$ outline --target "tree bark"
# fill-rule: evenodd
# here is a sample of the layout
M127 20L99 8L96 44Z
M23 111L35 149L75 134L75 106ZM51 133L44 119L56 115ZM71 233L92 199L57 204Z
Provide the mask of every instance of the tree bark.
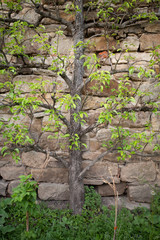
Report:
M77 114L77 117L82 108L81 96L81 92L78 90L80 85L83 83L84 68L83 66L84 60L80 58L84 53L84 48L83 44L84 38L84 31L83 8L83 1L81 0L75 0L74 2L76 14L75 25L75 29L73 39L74 37L74 49L75 53L74 68L73 79L71 89L71 96L73 97L77 95L81 98L80 99L76 99L75 102L76 107L75 108L71 108L70 113L71 137L72 138L74 143L74 137L80 135L81 129L81 123L79 118L76 122L73 115ZM81 140L79 136L78 142L78 148L76 145L72 145L72 147L70 151L70 158L69 175L70 197L70 208L73 209L73 213L76 214L82 213L81 212L84 201L84 188L83 181L82 179L78 179L78 177L82 169L82 159L81 144Z

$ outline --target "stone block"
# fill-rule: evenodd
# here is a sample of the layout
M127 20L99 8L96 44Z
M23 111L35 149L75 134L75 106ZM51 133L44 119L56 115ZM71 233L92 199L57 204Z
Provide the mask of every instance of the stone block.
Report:
M151 49L152 49L158 45L160 45L160 34L142 34L142 36L140 38L140 49L141 51L145 51Z
M27 7L26 7L21 10L23 11L18 11L20 12L13 17L14 18L19 19L27 21L31 24L35 24L38 20L39 18L39 14L36 13L33 8Z
M93 160L98 157L101 153L102 152L95 151L97 152L85 151L87 152L83 152L82 156L84 160Z
M42 130L42 118L34 118L30 127L30 132L34 139L36 139L38 141L40 135Z
M82 110L87 110L100 108L102 103L105 102L106 99L102 97L102 98L92 96L88 96L88 97L85 103L84 104L84 109Z
M68 184L64 184L48 183L41 183L39 184L38 193L38 197L42 200L68 200L69 198L69 188Z
M59 36L58 44L57 41L57 37L52 39L51 41L51 45L56 48L57 48L57 43L58 45L58 54L63 55L64 55L68 56L72 54L73 50L73 42L72 38L64 36Z
M107 184L99 186L96 188L98 193L102 196L104 197L107 196L114 196L114 192L112 188ZM118 195L122 195L125 191L126 187L126 183L118 183L120 184L116 184L116 190L118 191Z
M45 169L32 169L31 172L32 175L35 180L39 182L45 182L62 183L68 183L68 172L66 168L47 168Z
M102 97L106 97L114 95L113 91L112 91L113 89L118 90L118 85L119 85L117 81L113 80L111 80L109 85L106 84L106 85L100 83L100 82L94 80L92 81L86 85L84 89L83 90L83 94L85 95L89 95ZM100 90L101 86L103 87L103 91Z
M90 110L87 112L88 116L86 119L86 121L88 124L92 124L96 122L97 121L100 114L100 113L104 111L104 108L97 108L99 109ZM95 134L94 135L95 137Z
M111 50L113 51L114 50L118 47L116 41L113 37L111 37L107 39L105 37L101 36L102 37L94 37L91 39L88 47L89 51L98 52L102 51Z
M154 181L156 178L156 167L155 163L151 161L152 162L146 162L132 163L128 163L124 166L121 167L121 180L125 182L136 182L143 183L145 181Z
M112 177L110 173L111 172L113 176L118 176L118 164L114 163L106 162L96 162L95 165L90 168L86 173L84 177L84 183L87 184L91 184L91 181L93 185L100 185L104 183L105 181L106 180L110 182L112 182ZM84 161L82 164L82 168L84 168L89 165L90 161ZM118 182L119 184L119 178L117 177L115 177L115 181L116 183Z
M149 65L149 63L148 63L151 59L151 54L148 52L129 52L127 53L116 53L111 55L110 57L112 64L127 64L128 62L133 64L134 63L133 67L134 65L135 67L137 63L137 67Z
M128 48L128 51L137 51L139 47L139 37L138 39L137 35L133 35L135 34L131 35L127 35L129 36L123 40L120 44L120 48L122 48L122 50L127 50Z
M52 90L53 86L50 84L52 84L53 78L48 76L37 77L36 75L19 75L15 77L13 81L14 81L14 82L17 86L17 88L19 88L25 93L30 93L31 91L31 87L30 89L29 84L33 83L37 84L41 82L40 81L36 79L42 79L40 80L45 81L44 91L48 92L52 92L53 88ZM19 81L23 82L20 84L18 84Z
M152 33L156 33L157 35L157 32L160 32L160 21L155 22L155 21L149 24L148 22L145 27L145 31Z
M107 129L104 128L100 129L98 132L97 130L96 138L98 142L102 144L104 141L107 141L111 139L111 129Z
M160 129L160 112L156 112L158 113L152 114L151 121L152 126L153 130L154 131L158 131L159 133Z
M47 149L45 148L49 148L51 150L57 150L60 148L60 144L59 146L60 142L59 139L54 139L56 138L50 139L47 137L52 136L54 137L55 135L54 133L48 132L44 132L41 137L39 141L40 148L41 147Z
M0 196L6 196L7 186L8 186L8 182L3 181L5 180L0 180Z
M130 210L132 210L139 207L145 207L149 209L150 208L150 204L146 203L141 203L133 201L130 201L127 197L123 196L119 196L118 199L118 209L124 208L124 207ZM115 206L115 198L113 197L102 197L102 204L108 207L113 206Z
M20 167L16 166L18 167L14 166L5 166L1 168L0 171L2 178L6 180L13 180L18 179L20 175L24 175L25 173L25 167L21 166Z
M121 118L118 116L116 116L116 117L112 119L112 121L111 125L114 126L118 126L120 121L120 125L123 127L128 128L141 128L145 127L148 123L150 119L150 114L151 113L147 112L140 111L135 113L136 121L129 120L122 118Z
M90 139L89 142L89 148L91 152L95 152L100 149L100 143L96 140L98 139Z
M16 181L11 181L8 185L8 190L7 190L10 195L12 195L13 191L13 189L19 185L20 183L20 181L18 180L14 180Z
M60 17L67 21L72 22L76 21L75 20L75 14L73 12L69 14L63 11L60 11Z
M139 91L144 94L143 95L140 100L141 105L142 104L148 102L153 102L157 101L158 103L159 99L160 86L155 85L158 83L156 83L145 82L139 87ZM138 98L137 96L136 98Z
M29 167L36 168L40 168L42 167L44 163L46 158L46 154L38 152L32 151L28 152L23 152L22 155L22 163L27 166Z
M129 186L128 189L128 195L130 200L133 201L139 202L150 203L151 201L152 196L151 191L151 187L149 185L145 184L146 185L133 186Z

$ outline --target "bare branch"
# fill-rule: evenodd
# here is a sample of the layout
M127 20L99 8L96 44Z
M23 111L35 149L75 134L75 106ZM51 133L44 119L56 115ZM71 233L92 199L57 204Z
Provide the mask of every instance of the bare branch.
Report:
M61 73L60 75L67 84L71 90L72 87L72 83L71 79L67 76L65 72Z
M78 177L79 181L81 178L82 180L84 176L89 169L97 162L101 160L104 156L113 151L117 149L114 148L112 148L102 153L94 160L85 168L82 170Z
M58 22L65 25L71 30L72 34L73 34L75 30L74 31L74 27L72 23L60 17L59 15L55 14L54 15L51 11L47 11L49 10L39 5L37 5L35 9L35 11L39 14L44 18L49 18Z

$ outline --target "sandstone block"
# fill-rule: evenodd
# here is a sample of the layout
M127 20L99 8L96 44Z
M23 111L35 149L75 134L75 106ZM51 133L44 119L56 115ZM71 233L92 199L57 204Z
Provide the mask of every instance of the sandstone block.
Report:
M97 108L99 109L91 110L90 110L87 112L88 116L86 119L86 121L88 124L92 124L96 122L94 121L97 121L100 114L104 109L105 108ZM94 135L95 137L95 134Z
M154 181L156 177L156 168L155 163L151 161L152 162L145 162L133 163L129 163L124 166L121 167L121 180L125 182L140 182L142 183L144 181Z
M156 21L158 22L155 22L148 24L148 22L145 28L145 31L149 32L154 33L160 32L160 21Z
M19 185L20 181L18 180L14 180L16 181L11 181L8 185L8 192L11 196L13 192L13 189Z
M119 125L119 120L122 127L133 128L140 128L145 127L148 122L149 122L150 114L149 112L145 112L141 111L136 113L135 112L136 121L129 120L122 118L118 117L118 115L115 119L114 117L111 124L114 125L112 126Z
M83 94L87 94L89 95L102 97L106 97L114 95L113 91L112 91L113 89L118 90L118 82L114 80L111 80L109 85L106 84L106 85L100 83L100 82L94 80L92 81L86 85L84 90L83 88ZM100 90L101 86L103 87L103 91Z
M21 166L23 167L9 166L5 166L1 168L0 171L2 178L6 180L13 180L18 179L20 175L24 175L25 173L25 167Z
M113 50L117 48L117 44L115 39L111 37L107 39L105 37L101 36L102 37L95 37L91 39L89 46L89 50L94 52L97 51L97 52L102 51L109 50Z
M153 131L160 131L160 112L156 112L158 113L152 114L152 120L151 120Z
M57 37L52 39L51 42L52 46L56 48L57 48L57 44L58 44L58 50L58 54L63 55L67 55L67 56L72 54L73 50L73 42L72 38L63 36L59 36L59 40L58 43L57 42Z
M41 79L41 80L46 82L44 88L45 91L48 92L52 92L52 88L53 88L51 85L53 78L48 76L37 77L36 75L19 75L14 78L14 83L17 83L15 84L19 85L18 82L18 81L22 81L22 85L21 83L20 86L17 86L18 89L20 87L23 92L29 93L31 91L31 87L30 89L29 84L33 83L37 84L41 82L36 79L42 78Z
M101 107L101 103L104 102L105 102L106 99L102 97L102 98L92 96L88 96L87 100L84 105L84 110L96 109Z
M130 35L122 41L120 45L120 48L122 48L122 50L126 50L128 49L130 51L137 51L139 47L139 40L137 36L138 35Z
M37 140L38 141L40 135L42 130L42 118L34 118L31 125L30 130L31 135L32 133L33 138Z
M129 186L128 189L128 193L129 199L137 202L141 202L150 203L151 201L152 196L151 194L151 190L150 186L146 184L147 185L133 186Z
M128 209L132 210L139 207L145 207L149 209L150 208L150 204L146 203L141 203L133 201L130 201L127 197L123 196L119 196L118 199L118 208L120 209L124 207ZM102 197L102 204L108 206L108 207L113 206L115 206L115 198L113 197Z
M98 141L96 140L98 139L90 139L89 144L89 148L91 152L95 152L100 149L100 145Z
M95 185L99 184L103 184L105 181L106 180L110 182L112 182L112 178L110 172L111 172L113 176L118 176L118 164L114 163L106 162L98 162L93 166L86 172L85 179L85 184L88 184L87 181L91 184L92 181L93 186L95 181L96 183ZM91 162L89 161L84 161L82 164L82 168L85 168ZM118 180L119 183L119 177L115 178L115 179L116 184Z
M152 49L156 46L160 44L160 34L142 34L142 36L140 38L140 49L141 51L145 51L151 49Z
M104 197L107 196L114 196L114 192L112 188L107 184L99 186L96 188L98 193L102 196ZM122 195L124 192L126 188L126 183L118 183L120 184L116 184L116 190L118 191L118 195Z
M158 101L159 99L160 86L158 86L154 83L145 82L139 87L139 91L143 93L145 93L145 95L141 97L141 99L140 103L142 104L148 102Z
M69 198L69 188L68 184L63 184L47 183L40 183L38 190L38 195L41 200L68 200Z
M97 152L86 151L85 153L84 151L82 155L84 160L93 160L98 157L101 153L102 152L95 151Z
M75 14L73 13L69 14L63 11L60 12L60 17L67 21L71 22L75 21Z
M6 192L8 184L8 183L3 180L0 180L0 196L6 196Z
M39 16L39 14L38 14L34 11L35 10L29 7L25 7L24 9L17 14L15 16L16 19L20 19L30 22L31 24L35 24L38 20Z
M47 138L50 136L54 136L54 133L46 132L44 132L41 137L39 143L39 145L43 148L47 148L47 147L51 150L57 150L59 147L59 140L57 139L53 139L55 138L51 139Z
M44 163L46 158L46 154L38 152L32 151L28 152L23 152L22 155L22 163L27 166L29 167L36 168L40 168L42 167Z
M109 140L111 137L111 129L107 129L103 128L101 129L97 132L96 137L99 143L100 141L101 145L103 142Z
M111 58L112 65L113 64L127 64L128 62L130 63L134 63L134 65L135 67L137 63L138 64L137 67L141 66L139 65L145 66L149 64L148 61L152 60L151 59L151 54L147 52L142 53L138 52L131 52L133 53L127 52L129 53L118 53L112 54L110 58ZM146 62L143 61L145 60Z
M45 182L62 183L68 183L68 172L66 168L48 168L44 169L33 169L31 170L31 174L32 174L34 179L37 181L42 182L42 181Z

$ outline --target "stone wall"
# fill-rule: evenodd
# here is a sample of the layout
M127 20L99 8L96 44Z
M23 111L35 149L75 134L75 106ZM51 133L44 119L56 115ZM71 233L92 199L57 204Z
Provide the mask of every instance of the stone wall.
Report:
M131 27L115 31L115 36L107 39L100 35L105 32L103 29L90 29L86 34L86 40L90 39L90 45L86 50L86 54L96 53L101 62L101 68L98 70L110 71L116 67L116 72L112 74L111 87L105 89L103 93L99 91L91 89L92 85L91 82L83 92L88 94L88 100L83 107L88 113L87 124L91 124L102 110L100 104L104 99L112 94L111 88L117 89L118 84L128 68L131 64L136 67L147 68L151 59L151 49L160 43L160 21L149 23L145 20L135 24ZM120 205L124 205L130 208L137 206L141 203L146 206L150 203L152 196L152 187L156 185L160 188L160 157L150 157L142 158L133 156L130 160L122 161L117 161L117 154L111 153L104 157L101 161L96 163L85 175L84 182L87 185L93 185L97 191L102 197L103 203L108 205L114 203L113 192L109 185L104 183L104 179L112 183L111 170L120 198ZM32 173L34 179L39 182L38 195L38 199L46 201L56 207L63 201L63 204L67 204L69 196L68 177L68 172L60 162L53 158L49 158L45 168L46 158L45 154L32 151L26 153L22 153L21 160L17 164L8 155L0 158L0 195L5 197L12 195L12 190L19 182L19 175ZM55 139L49 140L47 137L52 133L40 130L49 123L48 115L41 108L34 111L34 119L32 123L31 131L34 138L39 140L40 145L63 154L67 160L68 154L67 149L59 150L59 142ZM118 119L113 121L108 129L100 128L86 135L83 141L87 143L87 148L83 152L83 168L103 151L102 142L110 136L110 129L118 124ZM30 90L24 82L35 82L38 77L50 82L54 80L59 83L62 83L62 79L56 76L52 71L45 69L28 68L14 78L14 81L23 80L22 89L27 96ZM156 100L159 93L159 86L155 89L153 83L154 79L140 78L135 73L130 76L131 85L137 87L139 84L142 91L149 89L155 93L151 96L147 96ZM59 53L68 57L73 55L72 47L73 43L66 26L60 25L65 34L59 38ZM123 126L137 131L142 130L150 117L150 113L146 111L138 111L136 122L123 121ZM31 29L26 32L24 44L25 48L25 52L31 56L35 56L35 60L37 63L41 61L36 55L41 44L32 42L28 39L33 37L36 34ZM59 27L55 21L48 19L42 19L45 26L44 32L46 32L51 44L54 45L56 40L55 30ZM21 13L19 12L16 17L34 22L38 16L35 12L26 6ZM152 114L152 124L155 131L159 132L159 116ZM0 116L7 122L11 115L8 109L1 109ZM74 15L68 15L64 13L64 7L62 4L60 14L66 19L70 21L74 21ZM45 87L47 92L45 96L49 103L52 101L50 93L52 89L48 82ZM64 93L68 92L67 86L63 83L57 87ZM23 121L26 125L30 125L30 119L21 115L20 121ZM46 56L45 64L50 64L52 60L52 56ZM90 21L95 13L93 12L88 15L86 21ZM146 153L152 153L152 146L147 146ZM158 65L154 66L156 72L159 73L160 69ZM7 93L1 89L1 99ZM1 74L0 83L6 80ZM3 140L1 136L0 148L3 146ZM63 110L64 113L67 117L67 111ZM72 75L72 68L68 74ZM146 100L141 98L141 103ZM125 51L129 46L129 51ZM116 51L121 48L121 52ZM109 51L114 53L109 55ZM15 56L14 61L18 61ZM88 71L84 77L87 77ZM60 140L62 144L64 140Z

